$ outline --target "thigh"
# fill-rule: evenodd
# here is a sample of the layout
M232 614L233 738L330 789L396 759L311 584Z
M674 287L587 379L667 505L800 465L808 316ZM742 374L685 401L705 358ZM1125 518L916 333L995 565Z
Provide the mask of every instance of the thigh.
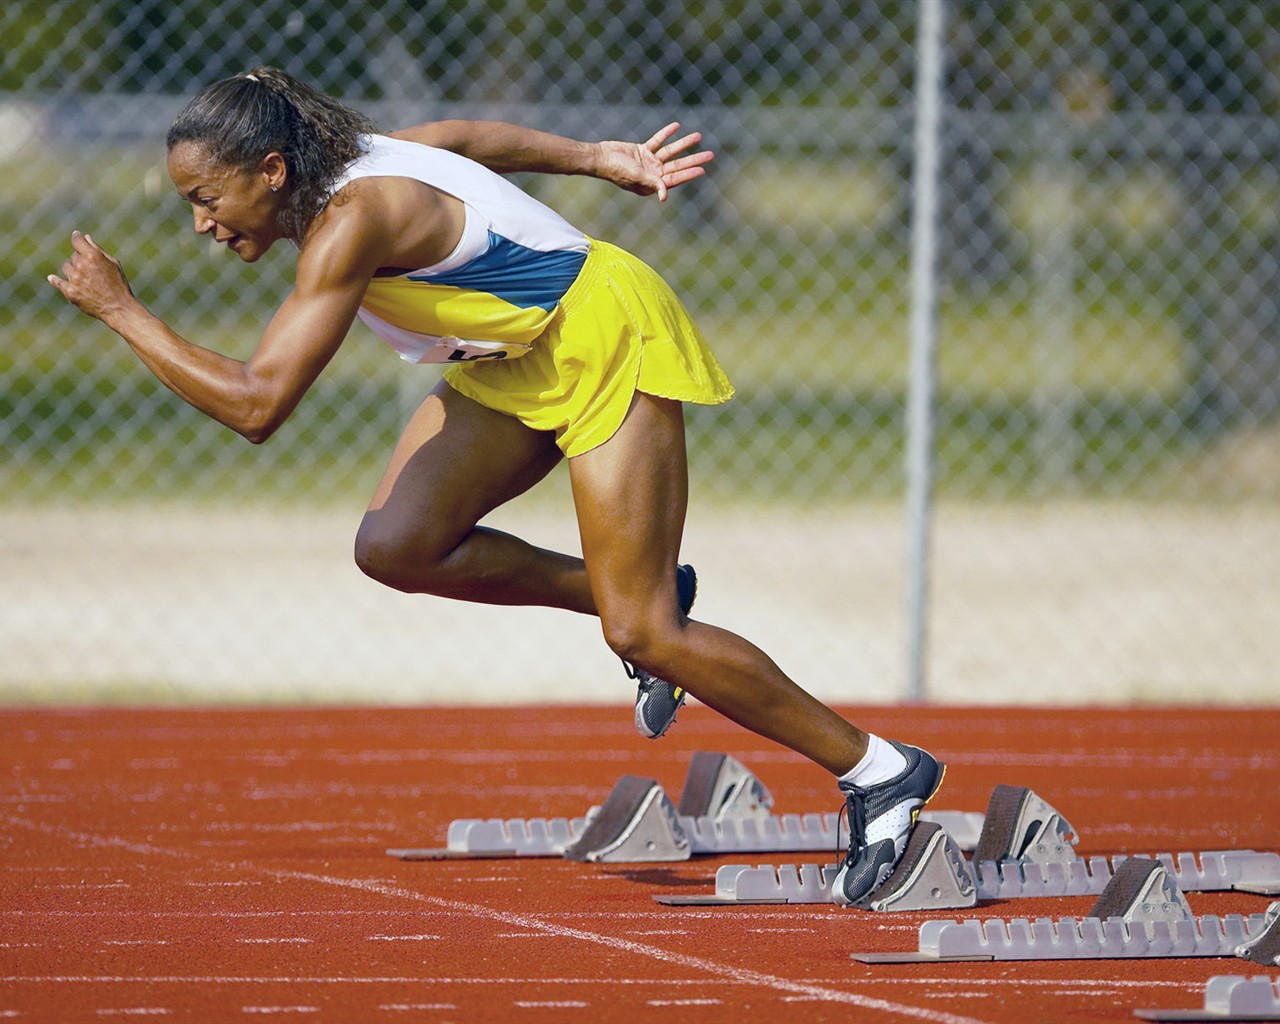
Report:
M401 436L369 504L366 520L373 519L401 534L429 534L439 543L456 543L486 514L543 479L562 457L551 433L532 430L512 417L495 412L462 395L441 380L416 411Z
M605 618L612 614L628 617L653 610L679 617L673 576L681 544L688 499L687 461L682 404L678 402L637 392L624 423L608 442L568 461L584 559L599 613Z

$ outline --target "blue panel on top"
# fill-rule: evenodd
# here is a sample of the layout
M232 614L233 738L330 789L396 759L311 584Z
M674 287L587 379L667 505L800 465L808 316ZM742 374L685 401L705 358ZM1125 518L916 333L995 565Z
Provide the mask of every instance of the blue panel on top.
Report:
M547 252L525 247L489 230L489 250L456 269L437 274L410 274L409 279L489 293L519 308L539 307L551 311L576 279L587 253L561 250Z

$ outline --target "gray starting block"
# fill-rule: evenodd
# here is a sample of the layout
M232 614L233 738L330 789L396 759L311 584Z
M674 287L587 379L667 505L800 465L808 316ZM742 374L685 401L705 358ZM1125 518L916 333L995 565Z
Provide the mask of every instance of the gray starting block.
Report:
M1135 1016L1147 1020L1161 1022L1188 1021L1211 1021L1234 1022L1280 1020L1280 981L1268 977L1214 976L1206 983L1203 1008L1183 1010L1135 1010Z
M973 864L980 899L1006 899L1087 895L1100 895L1127 857L1095 857L1048 864L1018 861L981 861ZM1280 854L1247 850L1226 850L1152 854L1174 878L1183 892L1199 892L1236 890L1271 896L1280 890Z
M917 951L904 953L854 953L853 958L866 963L888 963L1003 960L1041 960L1235 956L1240 947L1258 940L1267 929L1266 914L1194 917L1176 884L1159 861L1133 857L1121 866L1089 915L1081 919L933 920L921 925Z
M841 828L838 813L772 815L773 798L765 786L737 760L723 753L698 752L693 756L672 824L664 809L671 805L665 794L653 793L649 801L637 801L630 775L618 783L605 806L614 801L607 821L613 832L607 836L599 825L587 845L592 850L610 849L609 862L685 859L694 855L787 852L835 851L848 844L848 830ZM449 824L445 848L388 848L388 855L405 860L566 856L571 846L579 857L585 848L578 845L593 821L603 813L603 806L591 808L582 818L456 819ZM923 813L920 818L942 824L962 849L972 849L980 834L984 815L974 812L940 811ZM619 817L625 809L652 816L643 824ZM628 788L626 796L613 797L624 783Z
M889 878L873 895L874 909L929 910L969 907L978 901L1040 897L1101 896L1126 860L1126 856L1077 858L1078 833L1062 814L1029 789L997 785L990 801L981 831L969 847L975 851L972 863L952 863L937 849L928 850L929 859L913 864L941 884L924 885L920 873ZM670 905L715 905L777 903L829 903L834 867L806 864L781 866L726 865L717 874L714 895L654 896L658 902ZM1232 890L1274 895L1280 888L1280 854L1249 851L1211 851L1154 854L1182 892ZM930 821L958 812L922 813L916 832Z
M676 810L681 817L710 819L716 821L745 819L758 820L767 817L775 799L759 779L734 758L724 753L696 752L691 761Z
M564 850L564 856L570 860L600 862L658 862L687 860L690 855L689 841L668 798L655 780L628 775L620 780L599 812L594 815L581 835Z
M998 785L993 790L985 817L983 830L973 854L974 862L999 862L1008 860L1039 864L1066 863L1076 860L1075 846L1078 842L1078 834L1060 813L1028 788Z
M869 910L928 910L975 906L977 893L960 850L946 831L934 822L921 822L913 831L904 854L893 874L860 906ZM714 895L654 895L653 900L664 905L685 906L831 903L831 885L840 866L807 864L774 866L724 865L717 871Z

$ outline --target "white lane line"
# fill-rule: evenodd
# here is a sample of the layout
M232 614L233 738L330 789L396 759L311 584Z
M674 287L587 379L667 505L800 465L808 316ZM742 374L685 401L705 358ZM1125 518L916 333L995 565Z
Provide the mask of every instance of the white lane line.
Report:
M513 1005L522 1008L585 1008L589 1006L587 1002L568 1000L562 1001L515 1001Z
M379 1009L385 1011L409 1011L432 1010L452 1010L457 1009L456 1004L448 1003L406 1003L396 1004L380 1004Z
M443 940L444 936L434 934L398 935L376 934L367 937L367 941L416 941Z
M648 1000L647 1005L658 1007L687 1006L700 1006L723 1005L721 1000L717 999L675 999L673 1000Z

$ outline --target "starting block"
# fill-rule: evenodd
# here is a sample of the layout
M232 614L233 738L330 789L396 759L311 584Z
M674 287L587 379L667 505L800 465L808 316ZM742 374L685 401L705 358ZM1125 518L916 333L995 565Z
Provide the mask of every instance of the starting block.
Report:
M1135 1016L1147 1020L1161 1022L1186 1021L1280 1021L1280 983L1268 977L1214 976L1206 983L1203 1009L1175 1010L1135 1010Z
M1009 860L1037 864L1060 864L1074 861L1078 834L1062 815L1028 788L999 785L992 792L985 817L983 830L973 856L975 862L989 861L998 862Z
M571 860L601 862L655 862L688 860L690 853L689 841L668 798L655 780L628 775L621 779L597 814L593 816L583 833L564 850L564 856Z
M962 854L950 835L935 822L921 822L913 831L904 854L893 874L860 907L875 910L932 910L974 906L978 896ZM676 906L831 903L831 887L840 865L801 865L770 866L726 865L717 870L714 895L656 895L652 898L660 904Z
M669 815L670 800L653 779L645 790L649 797L643 798L633 775L619 781L605 804L575 818L458 819L450 822L444 849L388 848L388 855L405 860L564 856L585 857L585 850L599 851L608 848L607 861L616 862L680 859L709 854L833 851L847 845L848 835L836 813L772 815L773 798L766 787L743 765L727 754L699 752L694 755L677 805ZM920 818L942 824L962 849L972 849L980 834L984 816L976 812L940 811L923 813ZM583 837L606 807L610 812L583 847ZM645 823L631 820L637 815L648 815Z
M919 860L906 853L902 863L913 869L890 877L870 898L868 909L929 910L971 907L979 901L1038 897L1101 896L1129 858L1123 856L1080 859L1074 851L1080 835L1063 815L1029 789L998 785L992 794L980 834L970 848L974 850L972 862L965 862L952 841L946 849L942 839L924 830L930 819L955 812L923 813L908 848ZM829 903L834 866L803 865L769 866L726 865L717 872L714 895L654 896L655 900L666 905L714 905L774 903ZM1280 854L1245 850L1153 855L1183 892L1231 890L1273 894L1280 890ZM919 831L921 844L912 848Z
M1237 955L1239 949L1258 940L1267 930L1266 914L1194 917L1176 884L1159 862L1148 858L1131 858L1121 866L1089 915L1081 919L931 920L921 925L917 951L904 953L854 953L852 958L867 963L1147 958L1160 957L1216 957Z

